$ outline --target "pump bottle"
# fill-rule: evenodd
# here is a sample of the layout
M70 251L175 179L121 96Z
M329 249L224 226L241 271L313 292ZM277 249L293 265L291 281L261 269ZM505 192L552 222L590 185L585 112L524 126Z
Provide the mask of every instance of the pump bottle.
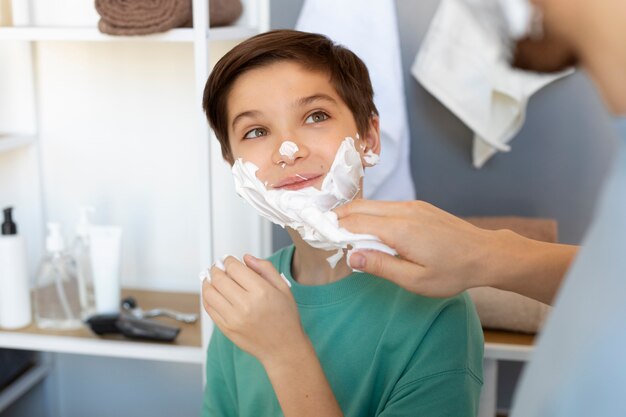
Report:
M37 276L34 300L35 304L35 316L38 327L43 328L64 330L65 329L75 329L81 327L83 314L80 299L80 287L75 271L75 261L65 250L65 243L61 231L61 226L57 223L48 223L48 235L46 239L46 254L41 263Z
M31 309L30 288L27 267L25 242L22 237L18 235L17 226L12 219L12 207L3 209L4 219L1 229L0 244L0 328L15 329L24 327L32 322Z

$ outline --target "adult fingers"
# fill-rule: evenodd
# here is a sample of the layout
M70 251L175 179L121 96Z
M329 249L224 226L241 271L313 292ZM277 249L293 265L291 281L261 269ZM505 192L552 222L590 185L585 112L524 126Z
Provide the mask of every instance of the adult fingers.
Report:
M406 219L391 217L382 217L363 214L353 214L339 220L339 226L353 233L374 235L381 239L386 244L396 249L402 241L409 230ZM416 237L408 237L414 240Z
M408 290L422 295L427 289L422 285L425 281L421 278L425 275L426 269L422 266L382 252L370 250L363 250L352 253L348 261L351 267L391 281Z
M358 199L338 207L333 210L337 215L339 219L354 214L365 214L373 216L379 216L386 217L390 216L394 217L401 216L407 216L414 207L415 206L419 206L421 202L417 201L405 202L401 202L372 200Z
M289 290L290 285L288 280L282 277L271 262L257 258L251 255L244 255L244 261L248 267L264 278L271 284L278 289L284 292Z

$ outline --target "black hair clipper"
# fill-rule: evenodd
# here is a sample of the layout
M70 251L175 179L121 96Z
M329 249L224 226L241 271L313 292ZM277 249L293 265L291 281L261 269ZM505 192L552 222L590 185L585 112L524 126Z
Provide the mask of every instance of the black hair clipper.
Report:
M137 339L157 341L165 341L169 342L174 341L180 332L180 328L173 326L160 323L154 320L144 319L139 319L127 314L102 314L91 316L86 322L94 333L99 335L110 334L121 334L130 339Z

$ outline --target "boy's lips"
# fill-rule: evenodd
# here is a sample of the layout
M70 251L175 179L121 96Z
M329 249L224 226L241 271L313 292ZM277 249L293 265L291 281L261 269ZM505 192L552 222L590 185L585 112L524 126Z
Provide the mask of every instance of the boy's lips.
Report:
M271 186L275 189L296 190L311 186L315 183L316 180L323 176L320 174L310 174L307 173L303 174L298 174L294 176L287 177L276 183Z

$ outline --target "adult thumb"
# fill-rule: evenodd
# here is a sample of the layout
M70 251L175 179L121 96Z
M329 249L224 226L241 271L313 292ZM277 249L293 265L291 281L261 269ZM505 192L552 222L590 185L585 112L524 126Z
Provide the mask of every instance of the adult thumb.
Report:
M410 291L417 292L415 286L417 277L419 277L424 270L423 266L410 262L383 252L372 250L361 250L351 254L348 260L349 266L354 269L364 272L389 280Z
M246 254L243 259L246 265L251 269L258 274L275 287L280 290L289 290L288 280L282 277L273 265L272 263L266 260L260 259L248 254Z

